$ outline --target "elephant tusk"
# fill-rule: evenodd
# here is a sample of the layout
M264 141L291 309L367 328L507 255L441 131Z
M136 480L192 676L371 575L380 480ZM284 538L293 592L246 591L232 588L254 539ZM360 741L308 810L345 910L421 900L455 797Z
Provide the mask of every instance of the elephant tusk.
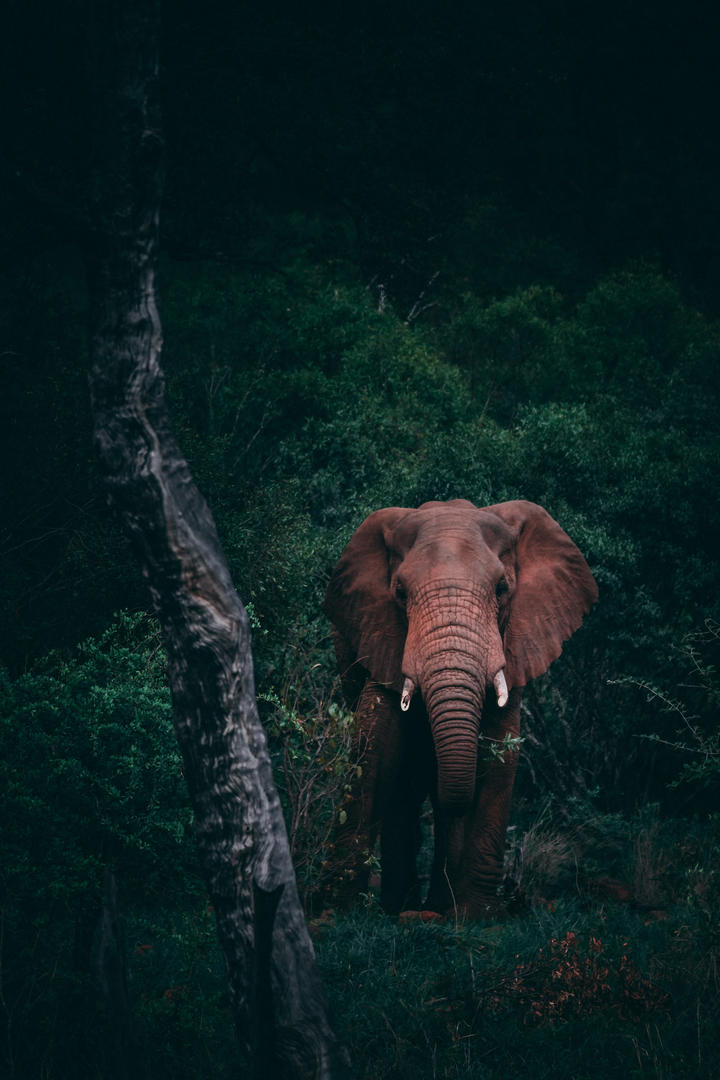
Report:
M401 707L402 711L408 711L415 689L415 685L410 678L406 678L403 687L401 698Z
M504 707L508 699L508 691L503 669L500 669L494 677L494 687L496 692L498 705L500 708Z

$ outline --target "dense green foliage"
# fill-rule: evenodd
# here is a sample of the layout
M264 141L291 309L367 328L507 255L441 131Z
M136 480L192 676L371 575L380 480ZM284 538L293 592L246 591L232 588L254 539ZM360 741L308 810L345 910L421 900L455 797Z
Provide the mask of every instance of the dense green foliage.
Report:
M82 892L97 897L104 864L113 863L132 886L142 885L149 895L162 893L175 869L180 874L187 870L185 837L190 821L179 756L172 729L170 704L158 631L148 632L148 618L123 616L99 640L85 641L68 661L52 654L30 672L11 682L4 674L2 685L2 771L3 810L13 825L5 867L5 885L28 913L34 903L43 912L50 901L72 903ZM25 765L21 774L16 771L18 761Z
M5 1020L2 1059L11 1076L36 1075L44 1058L56 1056L60 1069L84 1056L101 1061L107 1051L94 1027L103 1020L95 983L99 923L103 909L104 868L111 867L120 884L123 907L131 895L140 899L131 933L139 933L142 922L167 924L162 914L167 895L184 895L190 911L202 912L204 901L190 836L191 814L172 726L164 663L157 632L145 617L123 617L97 641L87 640L70 659L49 655L32 672L11 681L4 675L0 687L0 776L2 956L1 963Z
M599 788L610 808L633 806L638 774L654 798L661 798L669 760L636 737L657 730L658 715L609 680L629 676L652 683L682 681L684 659L673 650L717 612L719 509L712 495L718 447L718 326L686 305L677 286L652 266L639 264L601 279L576 302L545 286L520 289L495 301L458 290L409 324L358 280L352 265L315 261L312 249L280 271L263 274L214 265L165 266L162 277L168 384L177 434L215 516L238 590L258 614L255 650L260 692L276 689L309 650L330 677L332 665L320 604L330 567L358 522L378 506L466 496L480 505L518 496L540 502L559 520L584 551L601 587L601 602L556 669L528 700L548 749L561 761L572 744L580 790ZM40 359L48 349L58 354L55 394L40 394L26 373L34 366L23 356L5 405L12 420L4 430L21 462L9 490L9 556L2 565L6 658L15 667L37 650L102 630L114 607L147 603L131 553L103 509L88 443L80 328L48 319L45 340L24 346ZM81 289L57 284L46 263L31 265L52 310L82 299ZM28 316L23 297L8 288L8 316L18 335ZM40 449L38 429L51 441Z

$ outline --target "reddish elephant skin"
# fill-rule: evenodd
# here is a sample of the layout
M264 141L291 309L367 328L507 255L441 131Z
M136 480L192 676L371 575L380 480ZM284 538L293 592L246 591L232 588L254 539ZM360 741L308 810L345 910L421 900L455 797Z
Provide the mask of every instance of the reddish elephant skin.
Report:
M392 507L373 512L357 529L333 571L323 608L330 619L345 696L356 713L356 752L361 770L347 815L334 840L340 902L368 889L368 854L381 838L381 900L388 914L420 906L415 862L419 844L419 812L429 793L435 814L435 851L427 907L465 917L483 917L501 908L503 857L518 750L507 750L500 761L487 750L491 742L519 735L522 686L547 670L597 598L597 587L582 554L543 507L521 500L480 508L461 500L426 503L416 509Z

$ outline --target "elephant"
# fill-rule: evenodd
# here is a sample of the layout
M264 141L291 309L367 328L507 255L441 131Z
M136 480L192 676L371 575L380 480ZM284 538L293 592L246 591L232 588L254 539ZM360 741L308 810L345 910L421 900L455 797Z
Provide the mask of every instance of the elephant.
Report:
M419 508L389 507L375 511L357 528L332 572L323 607L330 620L344 695L355 715L354 744L356 778L347 809L340 811L331 860L336 877L336 903L349 903L367 888L372 854L380 834L381 904L390 915L422 906L416 864L421 838L419 814L428 794L434 814L434 854L425 908L465 918L482 918L502 910L503 859L520 741L521 688L547 670L597 599L597 585L581 552L546 510L530 501L516 500L479 508L465 499L425 502Z

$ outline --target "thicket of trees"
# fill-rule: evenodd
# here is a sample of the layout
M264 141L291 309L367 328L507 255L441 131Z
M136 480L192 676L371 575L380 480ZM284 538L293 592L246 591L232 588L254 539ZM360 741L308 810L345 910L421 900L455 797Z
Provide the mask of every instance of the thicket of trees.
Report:
M718 1022L718 623L720 515L716 494L720 382L714 161L701 106L712 94L709 36L688 20L672 33L627 8L605 11L601 24L559 11L542 22L529 5L447 19L414 4L412 20L390 12L294 14L255 10L230 19L183 2L166 23L164 91L169 177L159 286L165 337L164 361L175 433L214 515L235 585L251 614L257 686L309 914L324 871L331 823L346 794L349 720L339 699L322 599L329 569L358 522L376 507L463 496L479 505L519 497L543 503L581 547L599 583L601 600L560 660L529 694L509 863L523 917L507 927L394 926L377 914L372 897L346 920L317 922L319 959L359 1076L494 1076L532 1063L559 1076L594 1075L645 1075L710 1076ZM93 987L106 867L113 866L125 928L129 998L148 1077L234 1074L227 994L191 839L191 817L172 729L164 662L143 582L124 536L106 509L92 447L87 385L86 290L76 244L88 114L72 65L84 62L78 22L70 18L23 59L8 34L4 69L21 101L2 171L12 210L0 280L4 489L0 581L0 757L3 1062L14 1076L113 1075L102 1004ZM14 14L23 33L44 8L33 3Z
M625 808L635 803L639 756L647 764L649 748L636 737L657 728L657 713L607 680L628 676L674 684L684 679L682 639L716 617L718 508L712 494L718 454L717 323L684 303L677 285L650 265L637 265L604 277L576 303L549 288L531 287L489 302L467 293L433 309L433 320L406 321L388 304L383 311L351 266L319 266L308 254L280 272L261 274L212 265L164 266L162 285L169 391L178 437L215 515L237 588L258 619L254 645L261 691L282 685L300 650L316 651L330 668L327 628L319 607L330 567L357 523L375 507L461 496L482 504L523 496L546 505L585 551L602 590L602 603L547 685L561 681L583 735L575 747L588 789L599 786L608 805ZM143 586L124 540L103 509L83 415L83 320L62 318L37 347L38 360L54 358L51 395L26 352L16 357L17 378L4 402L11 421L3 428L20 462L10 477L8 530L14 554L3 562L3 602L9 663L16 668L37 652L102 631L114 609L146 606ZM17 335L32 322L26 304L44 290L50 312L73 283L70 265L60 286L41 281L48 267L35 264L36 283L8 298ZM641 781L660 797L662 789L644 767Z

